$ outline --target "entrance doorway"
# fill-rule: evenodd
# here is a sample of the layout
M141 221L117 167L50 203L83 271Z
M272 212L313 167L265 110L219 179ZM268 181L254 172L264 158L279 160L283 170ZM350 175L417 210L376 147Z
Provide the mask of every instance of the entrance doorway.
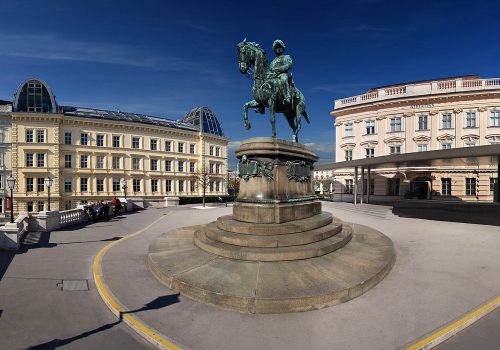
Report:
M431 179L428 177L418 177L416 178L410 182L410 190L412 194L412 198L423 199L430 199L431 189L432 191L431 184Z

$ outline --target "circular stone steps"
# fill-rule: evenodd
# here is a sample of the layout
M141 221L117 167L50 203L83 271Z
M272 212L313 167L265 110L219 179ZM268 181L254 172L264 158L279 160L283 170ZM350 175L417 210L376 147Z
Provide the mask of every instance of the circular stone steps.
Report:
M322 212L321 214L315 215L308 218L279 224L261 224L249 223L235 220L232 215L228 215L219 217L216 222L219 229L236 233L258 235L274 235L296 233L312 230L329 224L333 222L332 214L327 212Z
M224 243L207 237L206 232L206 228L200 229L194 232L194 244L207 252L224 257L232 259L252 261L284 261L306 259L316 257L330 253L342 247L348 243L352 237L351 228L347 226L342 228L342 231L338 234L316 242L296 246L274 247L265 248L240 246Z
M395 260L395 251L391 240L378 231L362 225L354 225L351 232L351 226L344 224L342 232L328 239L338 239L339 236L352 235L351 241L341 249L311 259L275 262L234 260L209 253L196 247L193 242L193 236L203 231L202 226L194 226L168 232L154 240L149 247L148 264L155 277L171 289L178 291L183 295L200 302L243 313L279 313L314 310L342 303L359 296L380 282L390 270ZM243 247L232 246L238 251ZM289 249L294 247L285 247L280 249Z
M288 234L269 235L247 234L241 234L223 230L218 227L216 223L211 223L206 225L205 234L210 239L224 243L239 246L271 248L290 246L294 246L312 243L331 237L338 233L342 230L342 225L338 223L334 223L307 231Z

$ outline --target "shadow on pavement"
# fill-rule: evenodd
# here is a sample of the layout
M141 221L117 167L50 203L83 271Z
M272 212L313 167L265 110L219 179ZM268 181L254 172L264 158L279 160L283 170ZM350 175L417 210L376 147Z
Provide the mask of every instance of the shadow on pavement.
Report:
M16 253L13 251L0 251L0 281L1 281L10 264L14 257Z
M119 240L124 237L118 236L100 240L78 241L70 242L50 243L50 232L29 232L25 237L21 245L20 249L15 252L18 254L22 254L28 252L28 250L40 248L52 248L61 245L97 242L107 242ZM1 259L0 262L1 265Z
M63 339L54 339L48 342L29 347L28 349L32 350L51 349L55 349L64 346L73 342L92 335L112 328L122 322L123 314L133 313L143 311L163 308L176 303L179 302L179 294L170 295L164 296L159 297L146 304L141 308L120 313L120 317L118 321L104 325L95 329L91 330L69 338Z

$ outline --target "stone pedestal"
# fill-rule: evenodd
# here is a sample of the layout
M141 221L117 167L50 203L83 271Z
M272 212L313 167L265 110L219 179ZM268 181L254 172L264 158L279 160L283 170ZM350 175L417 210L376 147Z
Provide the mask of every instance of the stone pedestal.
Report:
M61 228L60 220L60 216L58 211L43 211L38 213L37 217L38 225L38 229L43 232L50 232Z
M179 201L180 201L179 197L164 197L165 201L165 207L178 206L179 206Z
M149 250L148 263L153 274L170 288L198 301L245 313L276 313L312 310L344 302L360 295L380 281L389 271L395 259L395 253L391 240L374 230L357 225L356 231L350 225L334 220L331 213L321 213L321 203L314 193L312 183L313 164L318 158L310 149L297 143L269 138L256 138L243 141L236 155L239 160L237 173L240 178L240 191L233 208L233 215L219 217L217 221L208 224L183 228L168 232L151 243Z
M12 223L9 222L5 224L0 233L0 235L5 235L2 237L0 237L0 248L8 250L15 250L19 249L19 243L18 238L19 230L18 226L16 222Z

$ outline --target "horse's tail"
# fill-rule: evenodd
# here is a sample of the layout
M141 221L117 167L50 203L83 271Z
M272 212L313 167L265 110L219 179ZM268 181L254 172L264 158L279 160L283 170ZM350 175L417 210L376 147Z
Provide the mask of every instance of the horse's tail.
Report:
M302 113L303 117L304 116L307 123L310 124L310 120L308 115L305 109L304 109Z

